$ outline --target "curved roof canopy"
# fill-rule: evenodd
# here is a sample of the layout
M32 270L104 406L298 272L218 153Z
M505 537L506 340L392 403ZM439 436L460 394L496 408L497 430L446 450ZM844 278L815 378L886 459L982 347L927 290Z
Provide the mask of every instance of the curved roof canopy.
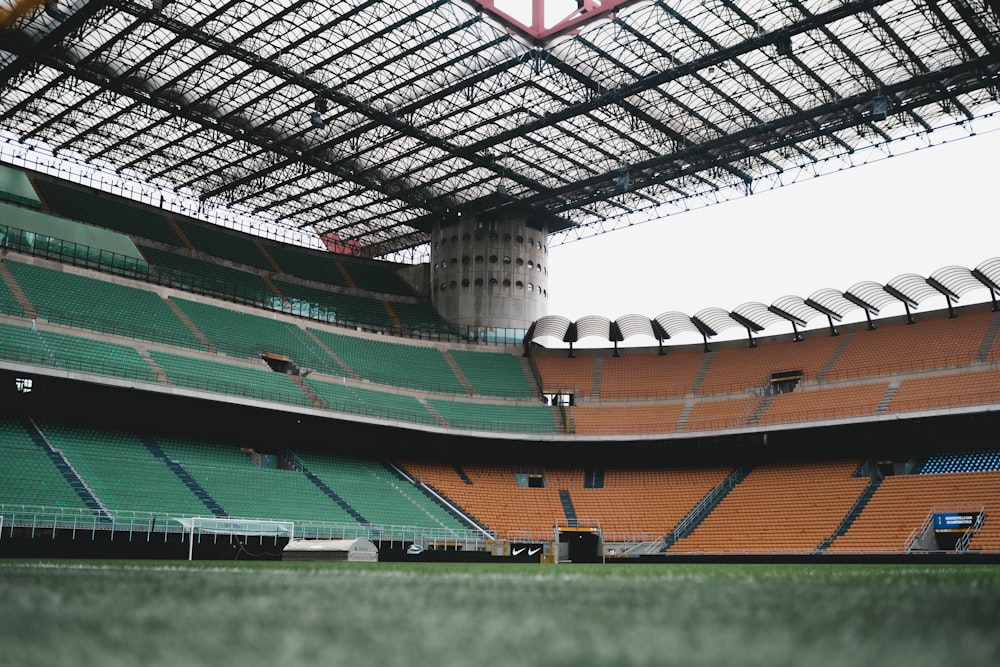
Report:
M573 20L526 32L502 16L503 0L296 0L195 2L191 0L61 0L47 12L37 0L2 0L0 9L0 108L0 159L62 174L65 161L198 202L204 210L238 211L311 235L355 242L367 256L385 256L426 247L432 227L461 213L488 217L514 211L549 231L552 245L701 206L926 146L931 132L948 140L997 123L1000 45L996 0L866 0L854 3L813 0L647 0L642 2L533 0L532 5L557 5Z
M870 281L859 282L843 292L830 288L820 289L805 299L794 295L783 296L770 305L757 302L744 303L729 311L719 307L703 308L693 315L670 311L652 318L631 314L613 321L599 316L587 316L576 322L560 316L547 316L538 320L529 330L526 343L553 337L572 344L587 336L600 337L614 343L642 336L655 338L660 344L682 333L700 333L706 342L731 328L744 328L753 345L753 335L786 322L790 325L795 339L799 341L798 327L805 327L819 318L826 317L832 333L836 333L833 323L842 321L852 311L863 310L868 320L889 305L902 303L909 317L911 308L916 308L932 297L943 295L947 300L949 312L954 315L953 303L967 293L981 289L987 289L996 311L1000 309L1000 257L982 261L974 270L958 266L950 266L939 269L926 278L910 273L895 277L884 285Z

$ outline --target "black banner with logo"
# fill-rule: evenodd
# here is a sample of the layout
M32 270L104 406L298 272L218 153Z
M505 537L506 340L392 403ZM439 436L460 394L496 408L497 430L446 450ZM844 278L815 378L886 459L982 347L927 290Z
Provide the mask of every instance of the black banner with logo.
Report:
M539 543L515 542L510 542L510 559L519 562L532 562L536 563L541 562L541 555L543 552L543 544Z

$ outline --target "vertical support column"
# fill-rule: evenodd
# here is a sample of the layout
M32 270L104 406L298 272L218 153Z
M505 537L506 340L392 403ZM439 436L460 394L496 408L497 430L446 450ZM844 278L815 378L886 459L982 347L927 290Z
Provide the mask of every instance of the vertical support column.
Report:
M478 329L504 329L527 330L532 323L547 313L548 261L547 230L532 225L520 214L501 218L481 218L473 216L459 216L441 223L432 231L430 280L432 300L441 316L450 323Z

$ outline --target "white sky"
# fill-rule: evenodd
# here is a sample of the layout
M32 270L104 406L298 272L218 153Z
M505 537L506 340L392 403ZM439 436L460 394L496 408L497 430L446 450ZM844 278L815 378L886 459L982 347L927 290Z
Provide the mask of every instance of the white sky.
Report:
M1000 255L1000 218L996 205L1000 182L1000 132L994 131L801 182L741 199L675 215L549 249L549 313L575 320L588 314L615 318L632 313L653 317L671 310L691 315L708 306L730 311L749 300L769 304L790 293L805 298L822 287L845 291L859 281L872 280L882 284L905 272L926 276L949 264L974 268L983 261ZM986 288L969 293L958 305L988 300ZM918 312L945 307L944 297L923 303ZM783 334L772 326L764 334ZM825 318L808 326L826 326Z

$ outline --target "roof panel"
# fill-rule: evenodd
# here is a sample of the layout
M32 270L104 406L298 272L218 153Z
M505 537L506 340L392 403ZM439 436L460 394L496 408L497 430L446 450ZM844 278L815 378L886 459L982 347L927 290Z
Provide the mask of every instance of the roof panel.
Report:
M66 2L70 18L59 24L40 11L16 23L0 45L0 129L12 150L28 147L57 158L155 181L168 190L187 189L213 207L251 207L267 222L297 228L352 230L384 247L423 247L429 237L426 223L418 233L400 221L430 220L453 209L488 216L510 206L536 212L550 226L550 245L634 224L637 210L664 216L782 185L781 173L826 173L893 154L889 145L914 148L928 132L962 137L997 125L1000 43L997 18L985 4L957 0L923 3L902 0L832 3L822 0L683 0L625 3L610 15L546 42L520 37L470 3L450 0L349 0L195 3L179 0L158 11L129 0L107 3ZM328 202L322 202L324 182L341 184ZM371 194L343 196L354 188ZM301 178L322 171L326 179ZM508 197L494 196L503 183Z

